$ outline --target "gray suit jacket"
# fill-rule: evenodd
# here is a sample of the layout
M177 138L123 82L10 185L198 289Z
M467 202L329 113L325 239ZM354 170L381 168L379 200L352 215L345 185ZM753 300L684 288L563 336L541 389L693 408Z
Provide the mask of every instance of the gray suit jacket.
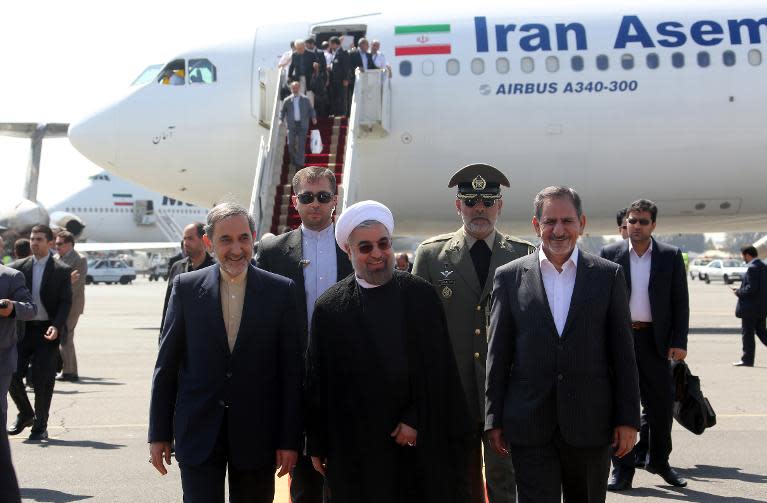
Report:
M26 286L24 275L18 271L0 264L0 299L7 299L13 302L14 309L9 318L0 317L0 375L10 375L15 372L17 363L16 345L17 341L17 321L24 321L32 319L37 314L37 307L33 302L31 294Z
M542 279L538 252L498 268L493 290L487 370L486 429L503 428L506 441L513 445L535 446L548 443L558 428L567 444L578 447L605 446L611 442L614 427L621 425L639 427L639 388L625 281L621 266L580 250L574 288L563 334L559 336L553 319Z
M301 95L295 96L291 94L291 95L284 99L280 113L280 120L286 120L287 125L289 130L300 129L307 130L309 127L309 121L316 118L316 114L314 109L311 104L310 100L306 97ZM299 105L301 121L299 122L294 122L293 105L293 99L300 99Z
M289 278L296 284L297 306L297 314L301 318L299 324L302 349L306 349L307 345L308 323L307 317L305 284L302 264L303 256L303 246L302 232L299 228L287 233L262 240L259 244L256 265L261 269ZM346 253L336 245L337 282L354 272Z
M75 315L81 315L84 311L85 297L84 299L86 277L88 268L86 257L82 255L75 250L73 250L62 257L56 255L57 259L66 264L72 269L78 271L79 275L78 281L72 284L72 305L70 309L70 316Z

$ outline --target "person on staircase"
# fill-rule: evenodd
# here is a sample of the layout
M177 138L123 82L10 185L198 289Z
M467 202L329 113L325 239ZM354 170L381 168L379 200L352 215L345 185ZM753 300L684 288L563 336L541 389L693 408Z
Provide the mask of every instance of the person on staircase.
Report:
M306 139L309 127L309 119L313 124L317 125L316 113L311 103L307 97L300 94L300 84L297 80L290 83L291 95L283 100L280 115L280 121L286 125L288 130L288 148L292 164L297 170L302 169L305 165L305 161Z

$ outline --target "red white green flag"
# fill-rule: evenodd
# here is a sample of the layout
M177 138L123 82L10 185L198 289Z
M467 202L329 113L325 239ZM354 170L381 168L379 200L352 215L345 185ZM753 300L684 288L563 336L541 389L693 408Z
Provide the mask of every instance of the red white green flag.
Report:
M398 36L398 45L395 46L395 56L445 55L451 54L450 34L451 30L451 24L425 24L423 25L405 25L395 26L395 35Z

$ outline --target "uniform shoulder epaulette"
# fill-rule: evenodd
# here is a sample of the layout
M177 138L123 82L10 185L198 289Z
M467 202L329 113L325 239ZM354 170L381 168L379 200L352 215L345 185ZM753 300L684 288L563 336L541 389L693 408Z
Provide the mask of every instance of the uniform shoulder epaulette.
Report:
M534 252L536 247L533 243L527 241L515 236L509 235L504 235L504 240L509 243L525 246L527 249L527 253L529 254Z
M438 242L442 242L450 240L453 237L454 233L445 233L447 234L436 235L438 236L433 236L425 240L421 243L421 245L425 245Z

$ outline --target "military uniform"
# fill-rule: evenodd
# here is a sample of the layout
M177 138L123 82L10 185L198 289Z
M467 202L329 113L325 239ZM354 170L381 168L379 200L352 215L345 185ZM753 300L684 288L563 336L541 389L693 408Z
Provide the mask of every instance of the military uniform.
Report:
M479 452L479 437L484 429L485 403L485 374L488 343L488 324L493 279L496 268L535 251L534 245L521 239L494 231L484 240L492 252L486 277L481 282L469 251L478 240L467 234L463 226L455 232L432 237L423 242L416 251L412 272L433 284L442 302L447 319L449 332L463 387L477 431L476 452L470 462L473 468L472 482L473 501L484 501L484 490L480 495L482 462ZM485 441L485 469L491 503L509 503L515 501L515 490L513 472L510 458L503 458Z

